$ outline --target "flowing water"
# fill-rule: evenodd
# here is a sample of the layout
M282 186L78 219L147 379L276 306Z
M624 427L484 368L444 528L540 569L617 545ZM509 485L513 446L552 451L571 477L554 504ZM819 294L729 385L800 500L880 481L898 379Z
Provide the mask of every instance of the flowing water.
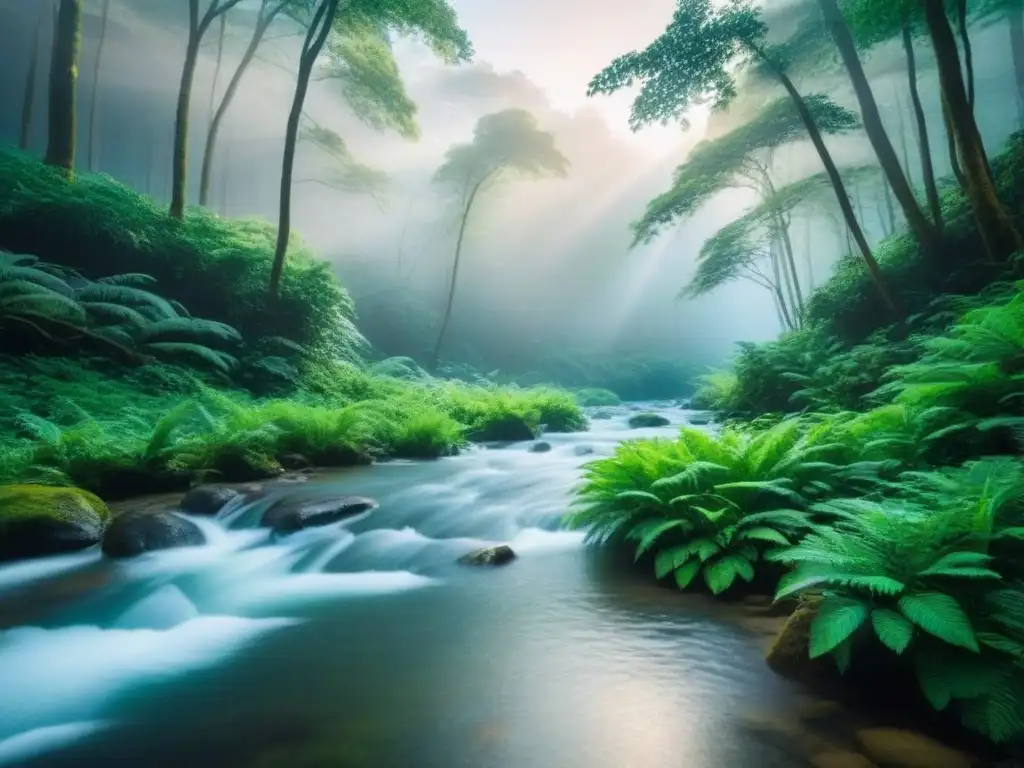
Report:
M742 724L749 710L784 712L793 707L791 692L763 665L763 649L751 635L715 614L709 603L659 588L582 546L582 535L557 529L584 462L610 453L621 438L673 433L675 427L628 431L624 408L610 420L594 420L590 433L545 436L553 450L534 454L527 443L473 451L437 462L391 463L323 476L272 491L314 496L354 494L376 497L381 507L363 518L276 539L253 525L270 497L223 512L217 520L199 520L209 544L112 563L93 551L0 567L0 697L0 766L363 766L413 768L788 768L807 764L776 741L758 738ZM508 541L520 558L501 569L458 566L455 559L475 547ZM666 409L675 426L685 421L686 412Z

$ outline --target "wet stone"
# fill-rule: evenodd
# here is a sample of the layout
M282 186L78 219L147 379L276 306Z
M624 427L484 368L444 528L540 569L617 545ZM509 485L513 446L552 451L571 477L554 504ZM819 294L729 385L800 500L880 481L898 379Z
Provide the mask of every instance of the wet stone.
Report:
M199 486L185 494L178 506L179 511L185 514L200 516L215 516L226 506L241 496L239 492L231 488L220 486Z
M152 513L144 512L128 512L116 517L111 523L103 537L101 548L104 554L112 558L133 557L152 551L191 546L202 546L205 542L205 538L200 528L193 522L179 515L169 512Z
M513 550L507 545L498 545L498 546L483 548L469 553L459 558L458 562L465 565L482 566L498 566L507 564L513 561L517 556Z

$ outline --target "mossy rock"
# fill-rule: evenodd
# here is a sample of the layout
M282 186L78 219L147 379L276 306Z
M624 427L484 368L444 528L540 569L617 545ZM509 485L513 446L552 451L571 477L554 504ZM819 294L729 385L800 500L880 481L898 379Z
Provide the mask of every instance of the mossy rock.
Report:
M0 561L22 559L76 551L93 545L99 542L110 519L110 512L104 502L92 493L75 488L22 484L0 486Z
M508 564L515 560L517 556L513 549L507 545L497 545L476 550L466 554L459 558L458 562L463 565L480 566L499 566Z
M821 603L820 599L809 599L800 603L788 619L767 653L766 660L769 667L779 675L803 682L811 682L825 669L822 659L811 660L809 656L811 624L817 615Z
M656 413L645 412L636 414L630 418L628 423L631 428L648 428L669 426L670 422L668 418Z
M536 439L536 430L524 417L514 414L503 414L502 416L488 420L478 425L471 433L470 439L475 442L518 442Z

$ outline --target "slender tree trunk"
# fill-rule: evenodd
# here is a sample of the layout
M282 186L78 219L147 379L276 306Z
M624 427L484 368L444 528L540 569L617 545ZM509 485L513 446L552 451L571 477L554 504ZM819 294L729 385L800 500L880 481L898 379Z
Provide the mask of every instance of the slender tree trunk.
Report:
M812 295L816 289L816 285L813 262L812 237L811 232L812 230L810 218L806 217L804 219L805 224L804 239L804 249L809 291Z
M780 225L776 223L771 244L771 248L779 261L782 274L782 285L784 286L788 305L791 309L791 314L794 325L799 325L800 308L794 288L791 269L790 271L787 257L781 236Z
M1015 252L1024 251L1024 241L1000 202L988 166L987 159L962 76L955 37L942 4L924 3L923 8L936 55L943 98L948 111L967 182L967 192L985 249L990 259L1002 259Z
M479 180L471 189L462 212L451 275L444 313L440 330L430 357L428 361L428 369L432 374L436 371L450 321L456 290L462 250L466 228L473 205L483 185L492 174L488 173Z
M110 5L110 0L104 0L102 11L100 34L94 64L90 102L89 121L89 137L88 166L91 171L98 170L96 160L96 129L98 89L102 57L108 24Z
M909 22L905 20L902 30L903 45L907 62L907 70L911 99L917 125L922 173L928 204L935 227L941 232L944 227L941 205L931 154L931 150L926 118L918 87L916 56L914 51L912 33Z
M314 64L325 43L341 0L321 0L307 31L300 60L293 100L287 123L281 175L278 233L269 286L269 295L273 301L277 298L290 235L290 212L295 153L301 116Z
M1009 29L1011 49L1015 79L1018 108L1018 128L1024 127L1024 2L1016 2L1008 14Z
M968 23L967 0L956 0L956 10L958 30L964 53L964 75L966 83L968 104L973 112L975 104L975 81L972 46L969 34Z
M907 139L907 131L904 116L904 106L898 88L894 85L894 91L898 124L898 129L901 147L902 159L903 167L910 184L914 185L913 170L910 160L910 156Z
M230 170L231 166L231 150L230 144L225 148L221 174L221 187L220 214L226 218L228 215Z
M179 89L175 121L175 131L174 152L172 168L172 192L170 210L170 216L181 220L184 216L187 190L188 152L190 105L196 67L201 43L212 22L238 4L242 0L211 0L207 10L200 18L199 9L199 0L189 0L189 33Z
M967 181L960 163L957 150L956 136L949 108L944 97L942 99L942 110L944 125L947 141L947 145L948 159L951 167L951 171L956 179L960 187L966 191L967 187Z
M834 190L843 216L851 236L856 243L871 278L875 284L886 307L894 318L900 318L902 314L890 291L885 278L857 220L840 173L806 103L785 71L761 50L754 47L755 53L772 68L793 102L814 146Z
M276 14L265 14L266 5L265 3L247 48L234 72L217 109L212 118L207 135L202 164L199 201L202 206L207 206L216 145L219 133L228 110L236 94L243 76L254 58L269 26Z
M882 175L881 184L885 207L887 216L888 226L887 236L894 234L897 228L896 214L891 191L883 173Z
M886 131L875 99L857 52L854 39L836 0L817 0L848 72L859 102L864 128L908 224L925 254L934 254L938 247L938 235L934 226L923 213L900 165L899 160Z
M786 299L781 288L783 277L779 262L777 249L776 245L777 241L773 240L769 247L769 254L774 280L772 284L778 306L782 315L785 325L788 330L795 330L795 324L788 308Z
M52 51L49 90L49 121L48 140L45 158L47 164L61 168L69 175L73 172L75 155L75 137L76 127L75 98L77 78L77 61L79 52L82 9L81 0L60 0Z
M41 42L41 33L44 13L40 12L37 22L33 44L31 49L28 69L26 75L23 96L20 126L19 148L26 151L29 145L34 107L38 66L39 49Z
M210 94L207 113L210 122L212 122L216 97L217 86L222 64L224 43L226 34L227 15L223 14L220 18L215 66L210 88Z
M780 232L782 243L793 285L795 296L795 312L801 323L805 308L804 296L801 288L789 226L790 222L783 213L780 217Z

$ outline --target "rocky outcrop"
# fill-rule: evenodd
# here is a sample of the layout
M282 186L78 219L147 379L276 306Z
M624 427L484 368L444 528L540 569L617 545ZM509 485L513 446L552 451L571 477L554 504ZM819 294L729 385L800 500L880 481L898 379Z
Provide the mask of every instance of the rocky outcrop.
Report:
M112 558L134 557L148 552L174 548L203 545L205 541L202 531L195 523L180 515L170 512L127 512L116 517L111 523L103 537L102 548L104 554Z
M670 425L669 419L659 414L646 412L648 413L639 413L631 417L628 423L631 428L647 428L667 426Z
M459 558L458 562L465 565L482 566L498 566L508 564L518 557L509 545L497 545L497 546L482 548L469 553Z
M0 561L21 559L76 551L93 545L100 541L110 517L109 509L97 496L79 489L24 484L0 486Z
M261 525L272 528L278 534L287 534L307 528L328 525L374 510L379 506L375 500L356 496L343 496L324 499L313 499L286 497L276 501L264 512Z
M550 452L552 448L551 444L545 441L538 441L530 446L528 450L532 453L543 453Z
M191 490L182 498L178 508L181 513L199 516L215 516L228 504L239 498L241 494L237 491L228 487L212 486L200 486Z

